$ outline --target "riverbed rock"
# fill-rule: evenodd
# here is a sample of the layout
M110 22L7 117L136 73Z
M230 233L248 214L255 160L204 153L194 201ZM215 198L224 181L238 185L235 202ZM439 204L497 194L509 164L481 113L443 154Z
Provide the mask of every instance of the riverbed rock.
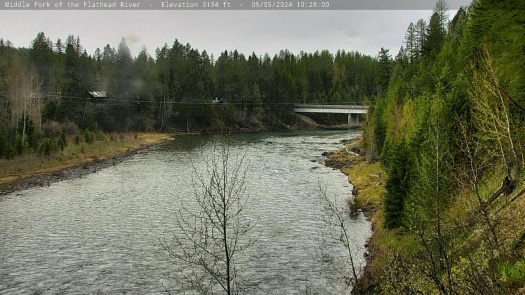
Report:
M349 144L355 141L357 139L341 139L339 143L347 145L345 144Z

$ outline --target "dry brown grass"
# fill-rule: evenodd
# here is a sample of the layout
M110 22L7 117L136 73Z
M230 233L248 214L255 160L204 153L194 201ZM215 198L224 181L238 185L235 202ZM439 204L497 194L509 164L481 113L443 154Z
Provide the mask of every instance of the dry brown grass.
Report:
M67 147L62 151L54 153L47 157L34 154L29 154L10 160L0 159L0 187L6 186L29 178L57 172L69 168L83 166L96 161L102 161L156 144L165 141L173 139L172 135L156 133L139 133L137 134L115 134L111 136L107 135L104 141L96 141L92 144L82 143L76 146L73 142L69 142Z

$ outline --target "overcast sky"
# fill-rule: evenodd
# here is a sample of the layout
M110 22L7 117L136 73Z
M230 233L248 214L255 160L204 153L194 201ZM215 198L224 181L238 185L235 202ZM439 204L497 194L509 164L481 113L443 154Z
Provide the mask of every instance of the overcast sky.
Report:
M394 57L402 44L406 30L410 22L415 22L421 18L428 20L432 11L414 10L385 10L363 11L352 10L334 11L171 11L14 11L0 10L0 38L11 41L15 47L29 47L38 32L42 31L55 42L60 37L63 41L70 34L80 37L81 43L89 54L93 54L97 47L103 48L107 43L116 48L123 36L135 56L144 46L153 56L157 47L162 47L166 42L170 47L175 39L184 44L190 43L192 47L218 56L223 50L236 50L247 55L255 52L258 56L268 53L272 56L283 49L287 49L293 53L308 52L327 49L334 53L338 50L356 51L375 56L381 47L388 48ZM465 6L471 1L465 0ZM451 19L455 12L451 12Z

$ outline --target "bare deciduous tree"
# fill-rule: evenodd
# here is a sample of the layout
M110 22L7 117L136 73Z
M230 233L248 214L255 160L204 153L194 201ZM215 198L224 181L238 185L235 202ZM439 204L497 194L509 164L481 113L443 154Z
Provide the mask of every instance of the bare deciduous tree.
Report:
M461 152L465 159L465 167L458 169L458 181L466 187L476 197L479 206L479 210L485 221L490 233L491 245L493 249L497 249L499 247L499 243L497 231L497 221L491 219L485 203L486 196L483 196L483 191L482 189L484 173L493 159L493 155L483 149L483 145L480 139L463 123L460 126L460 135L462 140L459 146Z
M233 155L227 138L223 136L218 140L213 142L210 155L203 155L207 166L202 172L194 165L192 181L196 206L189 206L182 204L176 216L176 222L179 229L171 243L165 240L160 242L172 258L179 262L183 262L184 266L180 273L183 280L190 285L191 289L202 294L207 294L222 290L227 294L239 294L238 270L235 259L238 253L253 244L255 240L250 234L255 224L244 215L244 211L247 199L246 190L246 164L245 153L241 155Z
M32 67L28 69L20 60L16 59L8 69L5 80L6 81L9 99L6 103L10 110L11 126L15 127L21 120L27 117L33 121L36 125L37 129L41 130L41 114L42 110L41 93L42 82L39 78L36 70ZM22 128L23 138L25 135L25 124Z
M515 127L510 112L509 101L499 87L497 76L492 61L489 50L485 47L481 61L481 68L474 71L473 76L474 80L471 87L470 92L471 101L473 106L473 116L480 134L484 137L484 140L487 144L493 142L497 147L504 165L506 166L509 177L514 175L511 175L512 168L517 168L518 172L525 165L523 153L515 143L517 140Z
M349 208L341 208L338 204L337 199L332 200L327 193L326 189L323 185L319 184L319 193L322 201L325 207L325 217L323 220L328 227L327 232L322 233L331 239L341 243L345 249L346 253L345 257L336 261L329 260L323 262L328 262L328 266L331 270L336 272L345 283L350 286L355 286L360 275L361 265L357 265L357 261L350 236L350 233L345 222L347 218L346 217L350 212Z
M376 123L372 115L373 108L372 104L370 100L366 99L365 103L369 108L369 113L365 114L364 127L363 125L364 140L366 147L366 158L369 163L372 163L377 156L378 151L376 146L377 144L377 140L375 132L377 128Z

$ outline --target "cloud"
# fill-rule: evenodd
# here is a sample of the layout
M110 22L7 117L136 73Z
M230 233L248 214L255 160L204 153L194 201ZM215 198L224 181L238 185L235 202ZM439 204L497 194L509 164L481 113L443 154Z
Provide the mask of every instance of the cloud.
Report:
M340 49L347 51L357 51L375 56L381 47L390 48L392 53L396 53L403 41L408 24L421 18L428 19L430 12L413 10L409 11L359 11L355 10L337 11L106 11L102 11L3 11L0 23L3 39L9 39L17 46L29 46L38 32L42 31L54 41L58 38L65 39L68 34L78 35L87 53L93 53L97 47L103 48L107 43L114 47L118 46L121 38L125 37L132 54L136 55L145 46L151 54L166 43L171 46L176 38L183 44L190 43L192 47L216 56L225 50L236 50L247 55L254 52L260 56L267 52L271 55L278 53L282 49L287 49L294 53L301 51L309 52L326 49L335 52ZM25 19L23 26L16 26L20 19Z

